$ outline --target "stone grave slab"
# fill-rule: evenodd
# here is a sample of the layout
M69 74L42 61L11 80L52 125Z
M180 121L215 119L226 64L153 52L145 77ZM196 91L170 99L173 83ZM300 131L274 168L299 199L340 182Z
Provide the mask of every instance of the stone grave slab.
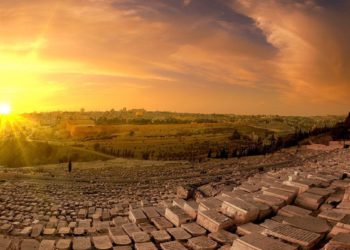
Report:
M140 228L137 227L137 225L130 223L131 224L126 224L122 225L122 227L124 230L129 236L130 237L132 237L132 234L136 232L141 232Z
M142 243L151 241L151 239L148 233L144 232L134 232L132 235L132 239L133 239L135 243Z
M274 212L276 212L286 204L285 201L279 198L267 195L259 194L255 196L254 195L253 199L258 202L260 202L269 206L273 209Z
M118 226L114 227L110 227L109 230L109 236L113 242L117 245L128 245L132 243L132 242L128 235L126 234L121 226Z
M200 211L198 212L197 221L198 224L206 229L211 232L216 232L220 230L221 229L225 229L229 228L234 225L233 221L229 218L228 217L213 210L208 210L206 211Z
M273 211L271 207L266 204L259 202L256 201L252 198L245 197L243 198L239 197L239 199L243 200L253 205L258 208L259 212L257 220L262 220L270 216L272 212Z
M151 232L151 235L156 243L161 243L171 241L171 237L166 230L158 230L160 231L155 231Z
M194 222L192 223L182 224L181 227L191 234L193 236L199 236L204 235L206 234L206 230L202 227L201 226Z
M196 219L198 210L199 204L192 200L193 201L187 201L185 202L183 210L193 219Z
M145 215L150 219L160 217L160 215L157 211L156 208L152 207L143 207L142 209Z
M279 189L274 188L270 188L263 191L263 194L268 195L284 200L286 203L287 204L291 204L294 200L296 196L296 194L288 191L286 191Z
M167 219L176 226L180 226L182 224L190 222L192 220L191 218L185 211L178 207L177 206L173 206L173 207L166 208L165 215L166 219Z
M260 224L258 224L262 227L266 229L268 229L272 230L277 227L278 227L283 223L270 219L268 219L264 221L264 222Z
M256 224L251 223L247 223L238 226L236 232L237 234L242 236L254 233L261 233L266 229Z
M156 217L158 218L154 218L151 220L153 224L158 228L156 229L163 230L168 228L172 228L174 225L164 217Z
M310 216L302 216L304 217L298 216L294 216L292 217L287 217L283 220L283 224L287 224L297 228L303 229L309 231L320 234L324 234L328 233L331 229L330 225L328 224L326 220Z
M325 199L323 196L311 193L305 192L303 193L298 195L295 201L295 202L297 205L306 209L313 210L317 210L320 206L325 200Z
M209 238L205 236L200 236L198 237L192 238L188 240L188 244L192 249L197 250L214 250L218 247L218 243Z
M229 217L232 218L235 224L246 224L244 223L255 221L258 217L259 213L259 209L255 206L250 203L244 201L237 198L230 198L227 200L223 201L222 206L222 212Z
M221 209L222 203L223 202L213 197L200 201L198 208L198 211L213 210L220 211Z
M92 237L92 241L94 245L94 247L98 250L109 250L113 248L112 243L109 237L105 235L101 236L94 236Z
M321 239L322 238L320 234L318 234L301 229L297 228L287 225L281 225L277 227L270 230L267 230L267 234L274 237L284 240L293 244L297 244L301 246L302 248L306 249L310 249L314 247Z
M126 217L122 217L118 216L118 217L113 218L113 224L117 226L122 226L124 224L129 224L130 222L128 218Z
M259 234L254 233L245 236L234 241L231 250L283 250L296 250L299 248L298 247L287 244L275 239Z
M182 209L183 209L186 202L184 199L176 198L178 199L174 199L173 202L173 206L177 206L181 208Z
M156 227L149 223L140 223L142 224L138 224L138 226L141 230L145 232L150 233L153 231L156 231L157 229Z
M9 238L5 238L7 237L0 236L0 249L6 250L10 250L12 245L12 240Z
M56 244L56 248L59 250L67 250L71 249L71 245L72 243L71 239L59 239Z
M135 249L138 250L157 250L157 247L153 244L155 243L149 242L145 242L147 243L136 243L135 245Z
M36 238L40 236L43 231L43 225L41 224L35 224L32 229L31 236L32 238Z
M346 214L339 212L338 212L335 210L325 210L327 211L323 211L319 214L318 215L319 218L322 218L327 220L331 222L336 222L334 223L341 221L346 215Z
M38 241L34 239L24 239L21 244L21 250L35 250L39 249L40 244L39 241Z
M167 231L175 240L183 241L188 239L191 238L191 235L182 228L176 227L178 228L168 228Z
M39 248L39 250L55 250L55 245L56 241L54 240L47 240L45 239L41 241Z
M114 249L112 250L130 250L134 249L130 246L117 246L112 248Z
M146 216L143 212L142 209L133 209L129 211L129 217L130 221L136 224L147 222L148 220Z
M231 244L235 241L234 240L238 239L238 236L232 233L225 230L219 230L219 231L211 233L207 236L210 238L221 244L226 244L233 245Z
M73 250L90 250L92 248L91 241L90 237L74 237L73 240Z
M171 242L161 243L160 245L161 249L164 250L186 250L187 248L178 241L169 241Z
M282 215L287 217L298 216L307 216L311 214L313 212L310 210L306 209L296 206L292 205L289 205L282 207L278 212L279 215Z
M284 191L292 193L296 196L298 194L299 188L291 186L285 185L281 183L273 182L275 183L271 184L270 188L278 189Z
M325 250L345 250L350 249L350 233L340 233L338 234L332 238L332 240L325 246Z

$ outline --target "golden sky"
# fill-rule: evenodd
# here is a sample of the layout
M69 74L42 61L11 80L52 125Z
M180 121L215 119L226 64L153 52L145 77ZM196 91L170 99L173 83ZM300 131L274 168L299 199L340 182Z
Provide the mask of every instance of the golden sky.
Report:
M10 103L17 112L60 110L77 110L83 107L89 110L104 110L123 107L186 112L254 114L311 115L324 114L346 114L350 108L350 35L349 31L350 17L350 1L344 0L135 0L0 0L0 103Z

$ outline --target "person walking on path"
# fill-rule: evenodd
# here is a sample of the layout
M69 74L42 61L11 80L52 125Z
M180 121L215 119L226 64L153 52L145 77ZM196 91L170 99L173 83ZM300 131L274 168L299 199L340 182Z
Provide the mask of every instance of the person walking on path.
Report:
M72 171L72 162L70 158L68 165L68 172L71 173Z

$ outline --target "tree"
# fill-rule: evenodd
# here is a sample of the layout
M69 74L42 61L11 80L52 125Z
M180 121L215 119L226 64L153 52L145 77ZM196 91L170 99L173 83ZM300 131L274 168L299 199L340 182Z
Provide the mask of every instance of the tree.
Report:
M208 155L207 157L210 158L212 157L212 150L210 149L209 148Z
M228 158L228 154L225 148L222 148L221 152L220 150L220 158L223 159L227 159Z
M240 140L241 139L241 135L236 128L233 133L230 137L229 139L232 140Z

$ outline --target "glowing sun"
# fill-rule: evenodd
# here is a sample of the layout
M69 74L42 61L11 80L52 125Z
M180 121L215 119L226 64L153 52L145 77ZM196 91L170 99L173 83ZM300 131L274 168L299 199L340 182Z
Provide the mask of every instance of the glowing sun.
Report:
M12 109L10 104L9 104L3 103L5 104L0 104L0 115L9 115L11 113Z

